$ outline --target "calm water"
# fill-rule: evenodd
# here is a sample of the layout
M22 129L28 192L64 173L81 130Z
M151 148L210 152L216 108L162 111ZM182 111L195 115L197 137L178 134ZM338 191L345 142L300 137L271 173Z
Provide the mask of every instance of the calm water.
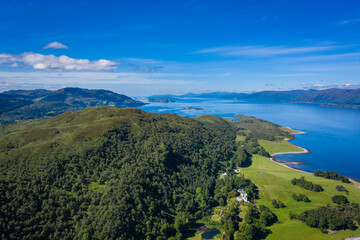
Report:
M328 107L322 107L314 105L302 104L274 103L243 102L228 100L183 99L173 103L153 103L141 107L144 111L164 113L175 113L179 115L191 117L204 114L208 114L226 117L232 117L238 114L244 114L264 119L283 126L288 126L294 129L306 132L306 134L297 134L293 143L311 150L311 154L295 155L283 155L277 156L277 159L285 161L297 161L303 164L292 166L307 171L323 170L336 171L344 175L360 180L360 110ZM188 106L205 108L203 110L189 110L183 109Z

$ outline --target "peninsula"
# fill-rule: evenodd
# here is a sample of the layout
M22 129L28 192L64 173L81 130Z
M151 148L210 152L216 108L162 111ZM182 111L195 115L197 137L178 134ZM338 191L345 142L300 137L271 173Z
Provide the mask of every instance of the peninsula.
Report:
M355 182L345 183L292 170L269 160L270 155L279 152L294 152L303 150L286 141L292 138L294 131L258 118L242 115L230 119L207 115L201 115L194 118L181 117L174 114L163 114L149 113L135 108L89 107L81 111L70 111L47 119L23 121L3 126L0 130L0 199L3 204L0 227L2 239L41 237L46 238L73 238L77 236L96 238L144 239L149 235L151 240L161 237L165 239L195 239L202 236L202 230L215 239L221 237L255 239L264 236L268 239L289 239L295 233L302 239L338 239L359 235L358 222L360 192ZM327 222L319 226L319 220L307 216L315 211L323 211L323 207L328 212L336 211L337 215L324 215ZM323 190L319 193L299 186L304 182L311 186L318 186ZM342 206L346 211L340 213L336 202L345 202ZM347 214L349 208L354 215L352 219ZM342 221L333 216L341 216ZM295 179L300 184L294 185ZM54 218L57 224L53 225Z

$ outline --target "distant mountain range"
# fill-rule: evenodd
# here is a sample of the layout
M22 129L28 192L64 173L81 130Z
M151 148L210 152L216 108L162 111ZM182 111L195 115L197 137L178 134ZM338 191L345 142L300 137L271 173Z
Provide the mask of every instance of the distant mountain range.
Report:
M78 88L65 88L53 91L43 89L29 90L13 90L0 93L0 123L9 123L20 120L44 118L57 115L72 110L81 110L87 107L102 106L113 106L121 108L126 107L135 107L144 105L145 103L133 99L124 95L105 90L93 90Z
M225 99L229 99L249 101L282 102L301 103L305 103L318 104L324 106L334 106L343 107L360 108L360 89L343 89L331 88L333 89L319 90L303 90L281 91L265 91L248 94L244 93L226 92L222 92L202 93L198 94L190 93L183 95L163 95L163 97L168 102L172 102L177 100L177 98L206 98ZM161 102L162 95L156 95L156 100ZM153 98L151 96L149 99Z

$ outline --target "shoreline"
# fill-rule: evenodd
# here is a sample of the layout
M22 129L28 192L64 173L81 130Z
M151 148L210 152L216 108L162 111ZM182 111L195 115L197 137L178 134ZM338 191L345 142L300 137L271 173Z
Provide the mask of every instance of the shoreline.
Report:
M311 152L311 151L307 149L294 144L288 141L291 139L285 138L284 140L293 145L303 150L304 151L298 152L280 152L271 154L269 160L270 158L270 161L274 162L289 169L290 169L307 174L314 174L311 172L309 172L292 167L288 166L290 165L283 162L285 161L280 161L276 159L277 154L278 155L296 154L307 154ZM307 132L300 131L296 133L291 133L295 139L295 134L303 134ZM286 127L286 128L291 129L290 127Z
M288 141L291 139L284 139L284 140L293 145L303 150L304 151L298 152L280 152L271 154L269 160L270 158L270 161L274 162L282 166L292 170L307 174L313 175L313 172L303 171L305 170L298 169L294 167L289 166L289 164L284 163L284 161L277 160L276 157L278 155L286 155L291 154L289 155L306 154L311 153L311 151L305 148L299 146ZM350 177L344 176L346 177L353 183L358 184L358 188L360 189L360 181L356 179ZM303 134L307 132L300 131L296 133L291 133L294 137L295 139L295 134ZM286 128L291 129L290 127L286 127Z

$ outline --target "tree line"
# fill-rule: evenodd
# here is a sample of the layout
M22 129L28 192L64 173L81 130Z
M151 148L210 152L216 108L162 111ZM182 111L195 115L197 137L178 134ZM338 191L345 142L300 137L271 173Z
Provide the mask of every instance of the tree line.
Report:
M316 192L320 192L325 190L319 184L315 184L310 181L305 180L304 176L303 176L299 178L300 179L295 178L291 180L291 183L294 185L296 185L308 190L309 190Z

